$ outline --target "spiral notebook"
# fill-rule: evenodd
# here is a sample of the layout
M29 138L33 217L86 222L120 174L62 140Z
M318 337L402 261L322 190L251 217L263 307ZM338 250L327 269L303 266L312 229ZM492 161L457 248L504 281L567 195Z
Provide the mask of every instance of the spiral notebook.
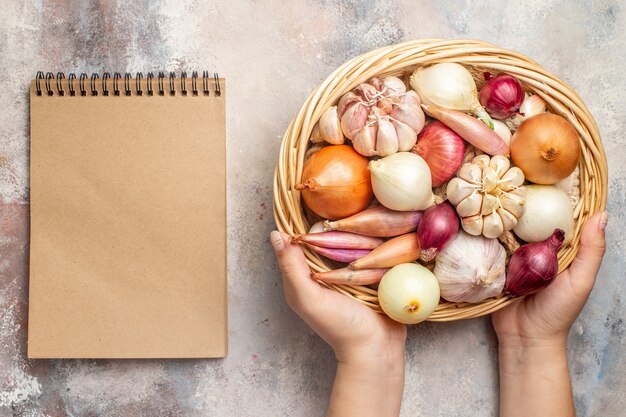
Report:
M216 75L172 73L82 75L41 73L30 84L30 129L31 133L30 172L30 265L28 337L28 358L182 358L226 356L227 344L225 117L225 81Z

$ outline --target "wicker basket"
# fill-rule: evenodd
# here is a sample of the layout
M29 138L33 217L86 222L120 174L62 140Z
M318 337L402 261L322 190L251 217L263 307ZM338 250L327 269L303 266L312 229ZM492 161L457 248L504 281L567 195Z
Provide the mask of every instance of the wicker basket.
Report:
M441 62L456 62L466 65L475 76L479 89L483 82L481 74L485 71L510 73L521 80L526 90L540 95L548 104L551 111L568 119L576 128L581 138L582 156L580 163L580 200L573 211L576 219L573 242L559 252L559 271L564 270L572 261L579 247L581 226L590 215L605 208L608 178L606 160L597 126L589 111L578 95L567 85L526 56L479 41L426 39L408 42L381 48L354 58L336 70L312 92L288 128L284 136L274 178L274 215L279 230L292 234L306 233L310 225L302 206L300 192L294 189L295 184L300 182L305 154L310 144L309 138L314 125L324 110L335 104L342 95L373 76L395 75L405 79L416 67ZM511 303L515 299L503 294L476 304L441 302L434 313L428 318L432 321L449 321L477 317L491 313ZM351 286L320 283L328 287L353 298L380 312L376 289L363 286ZM324 271L334 268L332 264L304 247L305 254L311 270Z

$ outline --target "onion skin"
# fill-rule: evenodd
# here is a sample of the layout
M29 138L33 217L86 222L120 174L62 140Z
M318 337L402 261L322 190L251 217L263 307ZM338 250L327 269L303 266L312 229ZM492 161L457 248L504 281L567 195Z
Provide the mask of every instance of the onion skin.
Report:
M511 257L509 264L505 285L505 290L509 295L516 296L523 296L532 294L538 292L552 283L556 277L558 270L558 262L557 253L563 242L565 236L563 230L556 228L552 235L542 242L530 243L522 246L515 251Z
M433 187L438 187L442 185L452 178L461 165L463 161L465 149L465 144L462 138L455 132L446 126L440 121L435 121L426 126L419 134L417 144L413 147L412 152L422 157L429 166L431 173Z
M321 247L339 249L373 249L379 246L383 243L382 239L341 231L331 231L327 232L296 235L291 238L291 243L304 243Z
M425 211L417 231L419 245L421 249L420 259L425 262L429 262L433 260L437 254L449 244L455 237L459 229L459 220L454 209L448 201L432 206Z
M313 279L328 283L350 285L367 285L378 284L384 275L389 269L385 268L355 270L348 268L343 268L324 272L315 272L311 275Z
M368 169L368 160L356 152L351 146L343 145L332 145L323 148L316 152L305 162L302 174L302 183L296 185L295 189L301 191L303 200L312 211L321 217L328 219L338 219L350 216L364 210L369 204L373 196L370 171Z
M479 100L491 116L497 119L505 119L512 116L517 113L525 97L523 87L518 79L508 74L501 74L488 80L480 91Z
M313 245L308 245L312 250L321 255L327 258L337 261L345 263L349 263L357 260L369 254L372 251L368 249L354 249L334 248L330 248L320 247Z
M422 107L428 115L440 121L459 135L465 140L487 154L492 155L508 155L509 151L508 147L504 141L493 130L477 119L462 112L454 110L447 109L430 104L422 104Z
M511 156L513 163L521 169L528 180L535 183L547 185L554 184L568 177L575 169L580 159L581 152L580 139L576 130L571 123L562 117L549 113L542 113L523 122L512 137L511 142Z
M387 208L381 205L367 209L361 212L347 218L335 221L324 221L324 227L326 231L338 230L355 233L367 236L380 237L392 237L407 233L416 230L422 216L422 212L418 211L395 211Z
M349 267L356 270L374 268L389 268L400 264L414 261L420 257L420 248L416 234L409 233L404 235L393 238L387 241L372 251L367 255L355 261L350 263Z

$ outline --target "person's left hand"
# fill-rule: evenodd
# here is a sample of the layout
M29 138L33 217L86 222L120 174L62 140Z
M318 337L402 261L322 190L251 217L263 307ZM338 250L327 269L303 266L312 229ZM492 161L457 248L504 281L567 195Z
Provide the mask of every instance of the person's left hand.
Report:
M390 319L386 315L377 313L368 307L335 291L323 287L310 277L310 271L303 252L299 246L290 244L290 236L273 230L270 239L275 251L282 274L285 296L288 304L310 327L332 347L339 362L386 363L393 367L404 363L404 350L406 338L406 326Z

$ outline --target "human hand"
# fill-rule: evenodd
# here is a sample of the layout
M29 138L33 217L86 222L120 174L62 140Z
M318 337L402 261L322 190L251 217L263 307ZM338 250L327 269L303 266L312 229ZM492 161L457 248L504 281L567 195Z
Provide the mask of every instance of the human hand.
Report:
M322 287L310 277L310 271L303 252L299 246L290 244L290 236L273 230L270 239L275 251L282 274L285 297L288 304L314 331L332 347L339 362L360 362L364 364L382 363L391 367L404 366L404 350L406 338L406 326L390 319L385 315L376 313L368 307L335 291Z
M561 273L550 286L535 294L524 298L492 314L493 325L501 345L513 345L529 347L536 346L565 346L570 328L582 309L593 287L605 250L605 230L608 220L607 211L597 213L587 220L582 230L581 246L570 267Z

